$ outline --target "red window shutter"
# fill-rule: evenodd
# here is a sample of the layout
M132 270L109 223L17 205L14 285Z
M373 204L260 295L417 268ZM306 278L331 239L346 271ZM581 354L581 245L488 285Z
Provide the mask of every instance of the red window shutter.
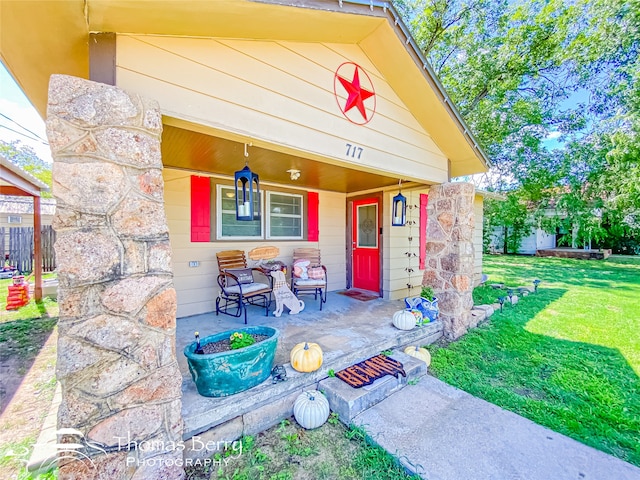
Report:
M419 268L424 270L426 266L426 242L427 220L427 212L428 194L420 194L420 206L419 213L420 211L419 224Z
M308 223L307 228L307 241L319 241L319 194L316 192L307 192L308 211L307 220Z
M209 177L195 176L191 176L191 242L210 242L210 229L211 189L210 181Z

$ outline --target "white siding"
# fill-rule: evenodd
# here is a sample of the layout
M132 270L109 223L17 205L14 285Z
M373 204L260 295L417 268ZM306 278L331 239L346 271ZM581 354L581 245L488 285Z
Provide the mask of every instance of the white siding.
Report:
M428 134L357 45L240 40L117 35L117 86L159 101L163 114L213 128L222 136L241 136L266 142L274 147L292 149L309 158L323 158L338 164L361 167L430 183L447 181L447 159ZM344 118L337 103L334 91L334 75L338 67L345 62L355 62L365 69L375 87L376 113L367 125L357 125ZM346 143L364 148L359 159L347 155Z
M406 196L408 208L407 213L407 222L412 221L416 224L397 227L391 227L391 210L392 200L398 191L386 192L384 196L383 217L383 232L389 232L384 234L383 261L383 297L390 300L419 295L421 287L424 270L419 269L419 244L420 230L419 215L420 193L429 194L429 189L402 192ZM408 257L407 253L416 254ZM406 284L412 285L411 290Z
M542 229L538 229L537 234L537 250L546 249L551 249L556 247L556 238L555 234L550 234Z

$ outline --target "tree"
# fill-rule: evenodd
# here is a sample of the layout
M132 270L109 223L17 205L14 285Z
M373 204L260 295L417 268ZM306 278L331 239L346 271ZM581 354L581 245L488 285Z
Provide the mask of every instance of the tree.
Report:
M0 154L10 161L35 177L44 183L49 186L49 190L42 192L42 196L48 198L52 197L51 191L52 181L52 170L50 165L39 158L35 152L30 146L23 144L19 141L6 142L0 139Z
M530 216L541 216L541 211L553 204L568 211L564 221L575 223L581 241L599 239L604 242L636 235L640 214L639 132L640 128L640 0L579 0L568 2L558 0L521 2L478 0L405 0L397 3L420 46L493 164L489 173L477 181L483 188L512 193L526 206ZM501 208L504 226L516 224L521 213L513 202ZM544 141L551 131L561 134L564 143L551 151Z
M523 238L529 233L533 223L532 217L528 216L527 205L515 192L509 192L504 200L486 199L484 207L483 227L484 234L483 241L486 251L486 247L491 241L491 237L496 228L502 228L502 239L503 243L502 248L502 253L517 253Z

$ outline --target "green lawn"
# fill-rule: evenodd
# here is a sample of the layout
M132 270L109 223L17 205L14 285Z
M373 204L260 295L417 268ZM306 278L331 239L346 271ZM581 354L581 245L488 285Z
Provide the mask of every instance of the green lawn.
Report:
M16 321L29 320L54 317L58 317L58 306L56 301L48 297L43 298L42 302L36 303L32 297L27 305L16 310L6 310L8 291L8 287L13 284L13 279L0 279L0 324ZM43 275L43 279L49 279L57 277L55 273L48 273Z
M42 354L45 344L56 327L58 311L57 302L47 297L37 304L32 297L28 304L17 310L6 311L8 288L12 283L12 279L1 279L0 284L0 358L5 365L3 380L7 381L0 393L3 415L0 425L0 469L6 478L15 478L19 480L45 480L57 478L53 472L32 476L24 469L24 462L29 456L24 454L24 448L31 450L41 429L41 422L49 409L55 388L55 351ZM43 383L27 384L24 379L46 378ZM19 459L9 454L9 452L20 452ZM46 274L44 278L50 278L55 274Z
M484 273L489 275L489 283L504 282L506 286L532 286L533 278L541 279L538 293L524 298L515 306L505 305L503 313L497 312L485 323L456 342L429 348L433 356L431 372L444 381L584 443L640 466L640 258L611 258L606 261L591 261L513 256L484 256ZM474 292L474 297L504 295L504 291L483 289Z

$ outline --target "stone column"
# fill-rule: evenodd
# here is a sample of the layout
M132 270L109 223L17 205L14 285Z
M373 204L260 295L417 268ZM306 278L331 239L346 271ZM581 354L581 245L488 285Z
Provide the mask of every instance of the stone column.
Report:
M59 410L58 428L74 428L82 433L69 436L64 441L89 444L82 452L90 458L60 461L59 479L180 479L184 477L178 445L182 441L181 396L181 378L175 354L176 293L173 286L168 231L164 210L160 144L162 125L158 104L114 87L69 76L53 75L50 80L47 130L53 157L53 192L57 202L54 224L57 234L55 249L58 266L60 308L57 376L62 386L63 399Z
M444 325L444 335L450 339L455 339L466 333L467 329L475 326L470 312L473 305L472 295L474 270L473 232L474 224L473 202L475 190L471 183L447 183L434 186L430 189L427 210L428 214L426 251L427 255L427 263L423 278L423 284L432 287L439 300L440 317Z

